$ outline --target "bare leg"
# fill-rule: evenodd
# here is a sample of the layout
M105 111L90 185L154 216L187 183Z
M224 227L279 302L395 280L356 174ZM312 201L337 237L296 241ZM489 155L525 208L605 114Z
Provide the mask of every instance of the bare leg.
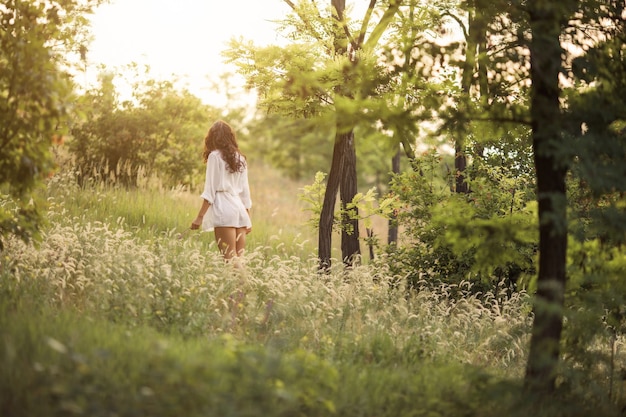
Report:
M247 229L245 228L237 228L236 231L236 252L237 256L242 256L245 248L246 240Z
M225 260L229 260L236 256L237 244L237 229L233 227L215 227L214 231L217 244L220 251L224 257Z

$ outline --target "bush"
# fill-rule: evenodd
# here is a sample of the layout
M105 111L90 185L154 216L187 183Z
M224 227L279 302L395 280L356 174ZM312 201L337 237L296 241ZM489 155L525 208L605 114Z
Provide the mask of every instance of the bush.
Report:
M468 280L476 292L495 291L502 282L512 291L526 287L535 271L535 258L538 239L535 211L524 188L518 186L502 169L490 168L475 160L473 176L466 177L472 191L468 194L453 194L440 172L440 159L436 153L427 153L420 159L418 170L398 175L393 179L392 190L404 204L404 209L398 214L398 222L405 232L405 240L402 245L392 245L386 250L396 273L405 273L410 286L414 287L426 282L436 286L442 283L457 284Z

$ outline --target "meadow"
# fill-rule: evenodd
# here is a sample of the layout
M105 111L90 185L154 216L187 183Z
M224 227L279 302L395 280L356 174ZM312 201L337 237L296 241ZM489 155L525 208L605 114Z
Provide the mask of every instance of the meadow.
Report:
M254 223L242 269L224 263L218 254L211 234L187 231L199 207L198 193L184 189L165 189L155 180L146 181L140 189L128 190L98 183L79 186L72 172L60 172L48 181L46 191L49 207L41 241L33 245L9 238L0 263L0 416L416 416L589 415L592 405L594 415L616 415L610 404L590 400L589 387L570 387L549 403L537 402L521 392L531 322L529 298L524 292L476 294L467 285L406 289L402 276L392 275L384 255L346 271L337 260L329 274L318 274L315 253L316 233L306 224L308 215L296 196L303 185L285 179L270 169L258 167L251 179Z

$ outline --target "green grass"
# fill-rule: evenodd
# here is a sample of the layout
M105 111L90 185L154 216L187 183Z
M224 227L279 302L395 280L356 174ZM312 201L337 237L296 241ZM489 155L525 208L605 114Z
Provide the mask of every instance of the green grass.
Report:
M71 173L66 171L58 174L49 182L51 204L61 204L64 215L83 221L96 221L114 224L129 230L138 238L149 239L160 236L182 236L187 239L205 240L209 244L213 239L213 233L190 232L189 227L200 207L200 191L183 189L164 189L158 181L152 181L145 186L135 189L130 189L102 183L83 187L76 185ZM292 182L281 177L276 171L260 166L250 178L253 207L251 211L253 222L253 232L247 236L247 248L269 247L278 253L307 258L316 252L317 233L306 224L308 214L297 196L303 184Z
M0 410L2 416L145 416L492 416L509 415L584 416L592 406L596 415L618 415L613 403L605 397L606 374L599 374L597 382L566 387L545 404L523 396L521 388L529 337L528 297L521 293L509 298L498 294L474 294L465 287L444 286L406 293L400 277L392 275L383 259L345 271L338 265L327 275L319 275L305 222L306 216L295 197L301 184L288 182L269 170L254 176L253 188L255 229L241 270L222 261L209 234L190 233L180 238L199 208L197 193L146 187L132 192L100 186L80 188L62 174L49 183L49 221L37 246L10 239L0 261Z

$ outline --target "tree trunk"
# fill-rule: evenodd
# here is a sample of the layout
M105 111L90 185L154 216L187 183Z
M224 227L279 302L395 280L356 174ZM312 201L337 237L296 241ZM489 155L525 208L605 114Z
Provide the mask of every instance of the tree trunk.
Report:
M340 186L340 198L342 209L346 209L347 204L352 201L357 192L356 153L354 139L354 131L352 126L346 126L343 120L338 119L336 125L337 135L341 137L341 145L342 158ZM331 5L336 13L336 29L334 41L335 54L347 56L351 64L347 74L344 70L344 84L336 88L336 94L345 97L352 97L353 92L347 79L352 71L356 66L356 62L348 50L349 40L342 26L342 20L345 13L345 0L331 0ZM341 230L341 244L342 260L345 266L351 266L357 259L360 254L358 214L358 209L353 217L344 214L341 219L342 226Z
M356 157L353 128L344 126L342 120L338 120L336 130L332 161L319 223L319 238L318 243L319 269L327 272L331 265L332 239L332 229L337 191L339 189L342 208L352 201L357 192ZM360 254L358 218L352 219L344 215L341 220L342 224L341 242L342 260L346 266L352 265L357 259ZM334 40L334 50L337 55L348 55L348 40L341 26L341 17L345 11L345 0L331 0L331 6L335 9L336 27L336 32ZM347 84L335 88L336 94L349 97L352 92L347 89ZM351 60L353 68L357 63Z
M343 159L342 173L340 185L340 198L343 210L346 210L346 205L352 201L357 192L357 182L356 155L353 129L345 133L341 133L343 146L342 145ZM358 209L354 208L355 213L354 219L344 215L342 219L342 232L341 241L342 259L345 266L351 266L357 261L360 254L358 213Z
M468 185L465 179L464 173L466 169L467 165L467 159L465 153L465 143L464 138L460 137L465 134L461 131L455 142L455 191L457 193L468 193L469 191Z
M345 153L343 149L346 145L346 136L336 133L335 138L331 167L327 180L325 194L319 221L318 249L319 269L327 272L331 265L332 237L336 197L340 186L341 179L343 172L344 161L343 161Z
M396 221L395 222L397 216L393 215L389 221L388 234L388 245L397 244L398 236L398 229ZM398 150L392 159L392 174L399 174L400 170L400 162L401 152L398 144Z
M468 20L468 31L466 40L465 61L462 74L461 85L465 102L470 106L471 100L471 88L473 83L477 57L477 49L480 43L478 38L481 34L479 29L480 19L477 15L478 11L474 9L469 11ZM469 188L465 178L464 173L467 167L467 158L465 152L465 136L469 130L467 124L467 120L461 120L456 133L455 144L455 193L469 193Z
M332 244L332 235L336 197L339 189L340 193L341 203L344 209L346 204L352 200L357 191L356 174L356 156L353 131L345 133L336 133L331 167L327 182L319 223L318 251L319 265L320 270L326 271L331 267ZM346 265L351 265L360 253L358 219L350 219L345 216L342 220L342 238L341 242L342 258Z
M539 217L539 267L537 289L533 306L534 319L525 379L526 388L536 393L549 394L554 390L560 350L560 341L563 323L564 294L566 279L566 260L567 240L565 178L568 164L558 155L558 150L563 147L561 132L558 75L560 70L562 51L559 40L561 15L558 10L564 10L545 0L535 0L528 3L532 36L530 45L532 90L531 95L531 110L533 145L537 182L537 193Z

